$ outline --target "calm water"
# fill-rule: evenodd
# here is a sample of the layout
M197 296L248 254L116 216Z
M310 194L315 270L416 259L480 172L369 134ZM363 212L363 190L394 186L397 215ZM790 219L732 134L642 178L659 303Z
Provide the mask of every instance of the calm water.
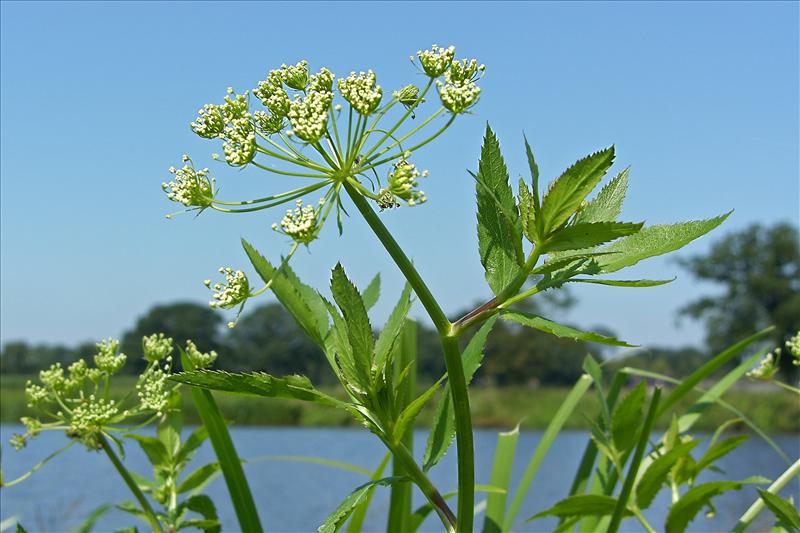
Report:
M30 531L65 531L77 524L92 509L105 502L133 500L117 473L104 457L75 446L51 462L23 483L1 491L2 517L19 516ZM289 532L314 531L348 492L367 480L359 474L313 464L257 461L245 466L265 526L268 531ZM310 455L351 462L372 470L384 456L384 450L372 435L359 429L233 428L232 434L242 458L254 458L264 455ZM574 431L561 434L533 483L515 531L548 531L553 523L545 520L527 524L521 521L565 496L587 438L586 432ZM758 474L773 478L786 468L775 452L761 441L752 438L719 464L732 478L741 478ZM66 437L55 432L42 435L21 452L15 452L6 444L11 434L21 429L16 425L1 425L0 430L4 452L2 459L5 479L14 479L66 441ZM710 521L701 515L690 525L691 531L726 531L754 499L755 491L751 486L717 499L717 516ZM496 437L496 431L484 430L475 433L477 482L488 483ZM236 531L236 520L221 477L210 483L207 491L216 503L225 531ZM456 488L455 447L431 473L432 480L444 492ZM368 531L383 530L388 503L388 488L376 491L365 525ZM541 432L525 432L520 436L514 478L520 477L540 437ZM135 519L119 510L107 514L98 522L95 531L107 531L134 524ZM127 448L126 465L149 476L148 462L132 442ZM662 493L647 516L658 530L662 528L669 495ZM800 437L786 435L775 439L791 458L800 454ZM207 444L199 451L198 460L205 462L213 460L213 451ZM416 455L420 456L425 442L426 432L416 434ZM754 531L768 529L769 513L764 512ZM424 532L440 530L434 517L423 525ZM623 523L624 531L640 531L636 522ZM415 504L423 503L422 497L415 493ZM475 523L483 524L480 516Z

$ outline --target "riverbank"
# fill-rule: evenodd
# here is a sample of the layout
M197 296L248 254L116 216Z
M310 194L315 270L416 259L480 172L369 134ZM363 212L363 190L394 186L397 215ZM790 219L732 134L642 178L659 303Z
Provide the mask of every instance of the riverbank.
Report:
M569 392L569 388L543 387L534 388L524 387L473 387L470 394L474 426L488 428L513 428L518 422L524 429L543 429ZM241 426L287 426L324 427L356 425L346 413L327 407L296 401L257 398L244 396L216 394L217 401L226 418ZM800 403L791 393L778 389L733 389L723 399L768 433L800 433ZM20 417L30 414L25 404L24 387L27 376L3 375L0 381L0 422L18 422ZM572 429L586 429L600 409L595 394L586 394L565 426ZM737 416L729 411L714 405L700 420L697 429L712 431L722 423ZM119 377L111 394L121 396L128 392L135 382L134 378ZM187 423L199 424L199 417L187 394L184 409ZM422 427L428 425L433 417L436 402L431 402L420 414L418 422ZM683 413L692 403L693 398L687 398L676 408ZM326 393L342 397L341 388L322 388ZM667 414L657 423L663 428L669 423L671 415Z

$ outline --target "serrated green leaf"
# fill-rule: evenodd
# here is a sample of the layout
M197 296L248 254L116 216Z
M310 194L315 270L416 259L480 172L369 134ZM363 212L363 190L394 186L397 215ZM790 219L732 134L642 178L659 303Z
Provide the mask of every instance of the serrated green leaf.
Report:
M716 228L733 212L725 214L714 218L673 224L651 226L642 228L639 232L596 250L603 252L617 252L615 255L599 258L598 262L602 272L613 272L635 264L644 259L665 254L678 249Z
M606 336L591 332L584 332L568 326L554 322L537 315L518 311L506 310L502 310L500 316L502 318L516 322L525 326L534 328L554 335L558 337L570 338L574 340L580 340L618 346L631 347L635 346L611 337Z
M600 222L580 223L569 225L551 235L543 246L543 251L550 252L576 250L591 248L619 238L636 234L642 227L644 223Z
M730 490L740 490L748 480L740 481L714 481L693 486L671 506L665 524L665 533L682 533L702 508L708 505L712 498Z
M613 412L612 417L611 433L615 448L619 452L624 453L631 449L636 442L638 431L640 427L646 398L646 381L641 381L638 385L631 390L620 402Z
M170 461L170 457L164 445L161 441L154 437L131 433L126 435L126 438L135 440L146 455L151 464L155 467L162 466L166 466Z
M448 386L440 398L429 434L423 458L423 470L428 471L445 455L455 436L455 418L451 394ZM468 385L479 367L483 357L483 352L487 337L497 318L492 316L481 327L470 340L462 355L464 372Z
M315 389L307 377L299 375L291 375L280 378L261 372L239 373L231 373L219 370L197 370L170 375L171 380L201 388L239 394L264 397L293 399L313 402L333 406L341 406L342 402Z
M531 243L535 244L539 242L539 238L535 220L535 214L534 199L530 190L524 180L520 177L518 191L518 204L522 229L525 236Z
M725 439L715 443L709 447L701 458L696 463L696 475L722 457L730 453L748 439L748 435L740 435Z
M584 208L580 210L576 216L576 222L580 223L603 222L615 221L620 213L628 187L629 168L626 168L606 184L600 191Z
M531 174L532 182L532 204L534 208L533 212L534 216L538 218L539 212L541 208L539 185L539 170L530 146L525 135L523 136L527 160Z
M575 263L592 259L596 257L610 254L606 253L589 252L591 253L574 254L562 256L552 256L542 264L531 271L531 275L541 275L550 274L569 267Z
M574 516L601 516L613 514L618 499L610 496L595 494L583 494L570 496L560 501L550 508L533 516L525 521L532 521L547 516L567 517Z
M347 327L348 338L352 349L353 358L357 372L365 376L369 381L369 372L371 368L374 349L374 340L371 326L364 303L358 290L348 278L341 264L337 263L332 272L331 285L331 291L336 302L343 314Z
M576 212L583 201L599 182L614 162L614 146L594 153L578 161L551 184L542 202L541 214L543 233L546 238L554 230L561 226Z
M380 295L380 273L375 275L375 276L364 290L362 294L362 298L365 307L368 311L373 307L378 300Z
M325 342L325 353L326 357L342 383L346 383L352 385L357 384L364 390L369 387L369 377L366 369L357 367L352 352L352 348L349 340L348 327L343 317L334 305L328 301L323 300L333 321L333 326Z
M316 342L319 346L324 347L324 342L329 326L324 304L318 294L311 288L299 282L291 269L286 265L282 272L277 272L271 263L246 241L242 238L242 245L253 266L265 283L272 283L271 289L281 303L310 338Z
M180 435L182 427L182 416L180 409L181 398L178 393L174 393L170 399L177 398L177 402L174 406L176 410L171 410L167 411L163 419L157 425L157 438L161 441L170 457L174 456L177 452L180 445Z
M397 437L404 435L406 431L425 405L438 390L443 380L443 379L435 383L422 394L411 402L401 413L398 417L395 427L395 434Z
M618 280L602 279L580 278L573 278L568 280L568 282L586 283L622 287L652 287L664 285L673 282L676 278L664 280L651 280L647 279L631 280Z
M651 463L638 482L636 488L636 502L638 508L643 510L649 507L665 482L670 471L677 461L689 454L699 441L690 441L677 445L656 459Z
M368 495L374 487L379 485L388 486L396 482L405 480L405 478L397 477L390 477L371 481L357 488L345 498L342 502L318 529L318 533L334 533L338 531L353 511Z
M178 493L184 493L200 487L204 484L218 471L220 467L219 463L209 463L198 468L183 478L176 489Z
M407 282L396 305L379 335L375 347L375 366L378 371L381 372L390 353L402 329L405 319L408 314L411 304L411 287Z
M207 533L217 532L221 531L221 525L218 520L206 519L189 519L181 523L177 529L180 530L190 528L195 528Z
M777 495L762 489L757 489L762 499L766 505L773 513L779 521L795 530L800 530L800 514L793 504L785 500Z
M499 143L491 128L487 125L479 163L479 170L476 176L477 226L480 259L485 271L485 277L492 291L497 295L513 280L520 271L522 256L522 230L518 212L509 181L508 172L501 154Z

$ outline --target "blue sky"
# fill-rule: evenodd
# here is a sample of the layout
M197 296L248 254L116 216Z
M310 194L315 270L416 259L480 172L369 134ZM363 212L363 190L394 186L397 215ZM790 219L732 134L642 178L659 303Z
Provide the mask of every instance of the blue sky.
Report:
M317 3L20 3L2 2L0 203L1 271L0 334L2 338L66 343L118 335L153 304L180 300L207 301L209 294L200 282L223 264L243 269L248 263L238 244L242 235L275 259L288 245L268 228L282 213L272 210L248 216L204 215L166 220L163 214L175 210L159 187L186 151L201 165L209 165L226 192L255 196L283 190L278 177L211 164L209 155L220 146L195 137L187 126L203 103L221 101L227 86L250 89L272 68L306 57L314 70L323 65L340 74L372 67L386 90L420 80L407 56L433 43L457 45L459 56L476 57L487 66L479 106L415 159L431 173L424 186L430 201L422 207L385 212L385 220L450 313L489 296L477 255L473 182L465 170L475 168L486 121L498 133L513 177L526 172L522 148L523 131L534 147L543 176L551 180L578 157L613 143L617 146L617 167L632 166L632 182L623 218L658 223L706 217L737 209L715 236L758 222L798 221L798 3L781 3ZM633 343L678 345L698 342L703 330L696 324L675 325L675 310L690 299L717 289L696 283L670 259L655 259L636 268L628 276L679 277L671 286L648 289L582 288L573 291L580 304L567 318L585 327L603 323ZM340 258L351 276L363 286L377 270L384 276L384 298L374 312L381 321L399 292L400 275L361 220L351 218L342 238L331 228L293 263L301 276L320 288L326 286L330 269ZM714 236L688 246L682 255L705 251Z

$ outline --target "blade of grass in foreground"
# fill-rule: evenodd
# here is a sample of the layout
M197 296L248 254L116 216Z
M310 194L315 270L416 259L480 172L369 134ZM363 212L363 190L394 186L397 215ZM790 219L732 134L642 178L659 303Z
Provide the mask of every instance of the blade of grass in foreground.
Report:
M551 420L542 437L518 485L507 513L503 522L502 531L506 532L511 530L515 519L521 507L530 486L543 460L566 421L572 413L580 400L592 384L593 380L588 374L584 374L579 379Z
M348 523L347 533L360 533L362 530L364 520L372 498L374 494L374 489L369 491L364 500L355 508ZM383 472L391 458L391 452L387 452L380 464L372 474L371 479L373 481L377 481L383 476Z
M767 488L766 492L773 494L777 494L792 480L800 476L800 458L793 464ZM742 516L733 530L733 533L743 533L747 528L763 509L765 506L765 500L760 496L747 510Z
M504 518L507 499L507 491L510 483L519 431L519 424L512 431L499 433L490 480L490 485L505 489L505 493L490 493L487 499L485 518L483 528L483 533L500 533Z
M210 391L191 386L190 390L193 401L207 431L225 480L237 517L241 530L250 533L262 533L263 531L253 498L239 458L222 415ZM182 350L181 352L181 362L185 370L195 370L194 365Z

